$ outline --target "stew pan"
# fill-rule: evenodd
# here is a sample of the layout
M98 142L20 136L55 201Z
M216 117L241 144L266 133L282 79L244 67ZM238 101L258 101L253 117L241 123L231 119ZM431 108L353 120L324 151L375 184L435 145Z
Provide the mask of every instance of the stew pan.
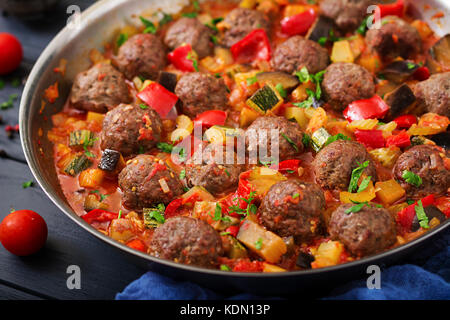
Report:
M160 272L170 276L193 281L214 289L228 291L243 290L261 295L266 294L274 295L278 294L323 292L337 283L366 275L367 267L371 265L385 266L403 259L413 251L417 251L438 235L449 230L450 219L413 241L389 251L349 263L321 269L280 273L235 273L204 269L159 259L134 250L116 241L97 231L81 219L71 208L65 198L58 181L53 162L52 144L45 137L52 124L48 120L51 115L61 110L70 90L71 83L77 73L89 67L89 51L93 48L101 49L106 41L112 38L115 32L125 25L138 22L136 18L147 11L161 9L168 13L176 13L188 0L104 0L99 1L82 13L79 19L74 19L54 38L41 55L32 70L25 87L20 106L20 133L23 149L30 168L36 180L51 200L58 206L60 210L84 229L109 245L114 246L127 257L146 268ZM415 14L428 21L437 34L441 36L450 32L450 19L443 18L439 23L431 18L437 11L443 11L445 16L450 15L450 3L446 0L415 0L410 2L414 7ZM45 89L58 81L60 97L55 104L49 105L41 111L41 100ZM62 57L68 61L66 73L63 78L59 74L53 73L53 69L58 66ZM424 10L424 4L430 5L431 9Z

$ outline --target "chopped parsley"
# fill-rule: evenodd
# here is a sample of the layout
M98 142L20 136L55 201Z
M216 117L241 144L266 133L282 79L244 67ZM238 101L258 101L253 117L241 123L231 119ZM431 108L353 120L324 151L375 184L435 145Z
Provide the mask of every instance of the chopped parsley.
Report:
M367 176L369 177L364 178L360 185L359 186L358 191L357 189L357 193L359 193L365 190L368 186L370 182L372 177L371 176Z
M123 211L122 213L122 210L119 210L118 220L119 219L121 219L122 215Z
M158 143L157 144L157 148L161 151L167 153L171 153L173 149L174 146L168 143L162 142Z
M186 175L186 172L184 168L180 173L179 175L179 179L181 180L185 179Z
M156 207L152 208L143 208L144 223L147 228L155 228L164 223L165 223L165 219L164 214L165 208L164 204L160 203Z
M278 83L275 87L276 89L279 93L282 98L286 98L287 97L287 93L282 84L280 83Z
M145 110L149 108L146 104L140 104L139 107L143 110Z
M367 16L362 22L358 28L357 28L356 32L362 35L366 35L365 34L367 30L367 26L368 20L370 16Z
M302 142L305 148L307 148L310 144L311 142L311 138L308 134L304 133L303 135Z
M191 50L186 57L187 59L192 61L194 70L197 72L199 72L198 64L198 60L197 59L193 53Z
M213 43L216 44L218 43L218 39L217 36L213 35L211 35L210 38Z
M169 14L165 14L167 13L162 12L163 16L161 20L159 21L159 25L162 26L172 21L173 19L173 17Z
M295 73L301 83L304 83L310 81L317 86L315 91L308 88L306 90L308 97L305 101L298 103L292 103L296 106L303 108L308 108L314 105L315 102L321 99L322 95L322 90L320 85L323 79L323 77L326 71L324 70L319 72L315 74L310 74L305 66L303 68Z
M22 185L23 188L25 189L29 187L33 186L34 183L31 179L30 181L24 182Z
M417 218L419 222L419 224L422 228L426 229L430 228L429 224L428 223L428 218L424 210L424 208L421 200L419 200L414 208L416 213Z
M0 105L0 109L3 109L1 110L12 108L14 105L14 101L17 99L18 95L16 94L11 94L6 102L1 103Z
M412 185L416 187L420 187L421 183L422 185L422 181L421 177L408 170L404 170L402 174L402 177L407 183Z
M155 34L157 30L157 29L153 22L152 22L145 18L141 16L139 16L139 18L145 27L143 33L148 33Z
M101 194L99 190L94 190L89 193L93 194L97 194L100 198L100 202L102 202L110 195L107 195Z
M94 142L98 140L98 137L94 138L90 138L84 141L83 142L83 148L85 152L84 154L89 158L96 158L96 155L90 151L89 150L88 148L93 146Z
M368 202L360 202L362 203L357 203L356 205L351 207L344 212L348 214L351 213L356 213L360 211L365 205L368 205Z
M411 62L407 62L407 68L410 70L414 69L415 67L416 69L416 64Z
M350 138L341 133L337 133L339 134L329 137L328 139L325 143L324 146L326 146L338 140L351 140Z
M200 10L200 6L198 1L193 1L193 5L195 10L198 11Z
M198 14L197 12L191 12L189 13L183 13L182 16L184 17L191 18L195 18L199 15Z
M220 265L220 270L225 271L231 271L231 268L228 266L224 264Z
M121 33L117 39L116 43L118 47L121 47L128 39L128 35L124 33Z
M248 86L252 85L258 82L257 76L255 74L255 76L247 78L247 80L246 81Z
M406 202L408 205L411 205L415 203L415 201L411 199L407 199Z
M232 176L231 175L229 171L225 168L224 170L228 177Z
M295 193L292 195L292 199L295 199L299 197L301 195L299 193Z
M297 153L298 151L298 146L285 134L283 133L281 134L284 139L294 148Z
M215 221L223 221L230 222L231 220L230 218L226 216L222 216L222 210L221 206L217 203L216 205L214 214L213 219Z
M251 191L248 199L241 197L240 198L236 198L235 201L238 205L234 205L229 207L230 213L236 213L243 216L244 218L250 214L248 213L251 213L256 214L257 208L252 202L253 202L255 198L254 198L256 193L253 191ZM239 205L238 201L239 201L239 199L247 203L247 205L246 209L242 209Z
M264 239L260 238L255 242L255 247L257 250L261 250L263 245L263 240Z
M365 168L367 168L369 164L369 161L365 161L362 165L358 162L357 161L358 167L354 169L353 169L349 185L348 190L348 192L352 192L356 190L358 187L358 185L357 184Z

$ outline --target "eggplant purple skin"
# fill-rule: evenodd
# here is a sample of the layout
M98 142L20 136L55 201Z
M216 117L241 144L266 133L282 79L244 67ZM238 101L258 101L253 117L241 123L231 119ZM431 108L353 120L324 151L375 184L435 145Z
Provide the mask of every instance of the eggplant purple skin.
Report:
M115 171L119 162L121 154L117 151L110 149L106 149L102 151L102 156L100 161L98 165L98 168L105 171L111 172Z
M383 120L390 121L403 114L410 113L407 111L414 111L409 109L417 99L412 90L407 84L404 84L399 87L393 91L387 94L384 99L387 104L389 105L390 109L388 113Z
M424 208L424 211L428 219L430 222L433 218L437 218L441 223L445 221L446 220L446 216L437 207L433 205L431 205ZM420 223L419 223L417 215L415 215L411 226L411 231L413 232L417 231L420 227Z

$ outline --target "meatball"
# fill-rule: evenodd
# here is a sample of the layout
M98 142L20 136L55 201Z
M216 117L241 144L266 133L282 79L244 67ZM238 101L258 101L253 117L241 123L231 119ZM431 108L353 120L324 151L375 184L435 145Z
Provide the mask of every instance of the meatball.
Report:
M105 63L98 63L89 69L76 75L71 91L70 100L71 105L77 109L101 113L105 113L121 103L126 103L131 102L128 87L126 83L125 78L122 74L109 64Z
M323 15L330 18L334 20L336 25L343 31L352 31L356 29L361 23L366 15L367 10L368 6L372 4L377 1L365 0L325 0L321 2L320 7Z
M211 145L204 149L200 149L194 153L193 157L189 159L186 165L186 177L189 186L201 186L203 187L216 196L236 188L238 184L240 173L244 170L243 165L237 164L237 157L234 151L232 151L233 155L229 156L225 149L222 145ZM218 148L221 148L220 153Z
M372 206L364 205L359 212L345 212L355 205L353 204L343 204L336 209L332 214L329 225L329 232L332 239L341 241L352 254L360 257L376 253L394 244L396 240L396 228L394 219L386 209Z
M185 17L180 19L171 26L168 30L165 37L164 42L170 49L174 49L184 44L190 44L192 48L197 54L200 59L212 54L213 48L211 41L211 37L212 33L211 29L206 26L194 18L189 18Z
M354 141L342 140L338 140L331 143L319 152L313 162L313 167L317 183L323 188L328 189L335 189L344 190L348 188L352 172L357 167L367 161L369 161L368 167L364 169L363 173L367 176L371 176L372 180L376 180L377 176L376 170L372 162L369 154L366 150L364 146Z
M195 72L183 75L178 82L175 89L176 94L182 102L182 109L183 113L191 117L194 117L203 112L208 110L215 109L224 110L227 105L228 99L228 95L227 88L223 79L218 79L211 75L205 73Z
M157 79L160 70L164 68L166 64L166 51L164 45L158 37L152 34L137 34L128 39L119 49L117 58L115 62L119 70L130 80L137 76L141 76L151 80Z
M301 182L297 180L291 179L276 183L272 186L264 197L258 212L261 223L268 229L284 237L292 236L299 237L303 239L309 238L318 233L320 224L322 211L325 207L325 200L324 195L320 187L316 184Z
M122 203L128 208L135 210L140 211L144 208L151 208L160 203L167 204L173 200L174 198L183 194L183 186L174 173L167 167L163 161L149 155L140 155L128 161L126 166L120 173L118 179L119 186L123 194ZM163 183L167 184L168 190L164 191L162 187Z
M304 148L302 140L303 140L303 133L297 123L289 121L285 117L271 116L263 116L256 119L247 129L245 133L245 138L246 148L249 154L250 160L256 157L257 149L259 149L259 161L266 161L264 156L266 156L273 161L276 161L277 155L280 161L290 158L302 152ZM266 147L266 151L265 149L261 147Z
M103 150L108 149L119 151L125 157L130 155L149 151L160 141L162 128L162 123L160 117L157 112L150 107L143 109L139 106L123 104L110 111L106 114L103 122L103 126L101 134L101 147Z
M449 72L432 75L428 80L416 84L414 89L414 93L417 99L419 107L427 112L431 112L450 117L450 72Z
M393 169L394 177L406 191L407 197L420 198L430 194L444 194L450 186L450 171L445 168L444 162L439 152L435 147L427 145L420 145L411 148L402 154L398 159ZM422 184L418 187L415 186L405 181L403 177L404 171L410 171L419 176L422 180Z
M304 39L300 36L293 36L278 46L275 51L271 62L274 69L291 74L305 67L306 67L310 73L316 73L325 69L329 63L329 58L328 51L317 43L313 41Z
M422 44L420 36L416 28L413 27L403 20L395 16L388 16L381 19L381 27L372 29L369 30L366 35L366 43L370 51L374 51L384 58L391 59L395 58L399 56L407 58L421 51Z
M217 266L218 262L218 257L223 254L222 242L218 233L207 223L201 220L183 216L168 219L163 225L162 225L155 230L150 246L150 251L154 256L165 259L171 260L176 262L210 268Z
M323 91L325 100L335 109L342 112L350 103L356 100L367 99L371 97L375 94L375 86L373 76L364 68L356 64L340 62L341 63L334 63L327 67L322 84Z
M228 13L223 22L227 27L227 29L224 34L224 37L222 43L225 47L230 47L237 42L241 40L252 31L256 29L264 29L268 34L270 30L270 21L262 12L245 8L237 8Z

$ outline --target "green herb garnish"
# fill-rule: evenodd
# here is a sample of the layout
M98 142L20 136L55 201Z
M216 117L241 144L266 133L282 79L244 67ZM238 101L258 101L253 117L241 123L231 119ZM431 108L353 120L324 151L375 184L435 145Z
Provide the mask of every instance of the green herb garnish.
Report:
M287 97L287 93L282 84L278 83L275 87L276 89L279 93L282 98L286 98Z
M297 153L298 151L298 146L285 134L283 133L281 134L284 139L294 148Z
M420 187L421 183L422 185L422 181L421 177L408 170L404 170L402 174L402 178L408 183L416 187Z
M116 42L118 47L121 47L128 39L128 35L124 33L121 33L117 39L117 41Z
M359 193L365 190L368 186L371 180L371 176L367 176L369 177L364 178L360 185L359 186L358 191L357 189L357 193Z
M430 228L429 224L428 223L429 221L427 216L424 210L424 208L421 200L419 200L414 208L416 213L417 218L419 222L419 224L422 228L426 229Z
M165 223L165 219L164 214L165 208L164 204L163 205L162 203L153 208L143 208L144 224L145 224L147 228L155 228L164 223Z
M344 212L348 214L351 213L356 213L360 211L365 205L368 205L368 202L363 202L359 203L355 202L353 203L357 203L356 205L351 207Z
M299 193L295 193L292 195L292 199L295 199L299 197L301 195Z
M361 164L357 162L358 166L357 168L353 169L349 185L348 190L348 192L352 192L356 190L358 187L358 185L357 184L365 168L367 168L369 164L369 161L367 161L362 164Z
M338 140L351 140L350 138L341 133L337 133L339 134L329 137L328 139L324 145L325 146L326 146Z
M255 74L255 76L247 78L247 80L246 81L248 86L252 85L258 82L257 76Z
M25 189L29 187L33 186L34 183L31 179L30 181L24 182L22 185L23 188Z
M197 12L191 12L189 13L183 13L182 16L184 17L191 18L195 18L199 15L198 14Z
M15 100L17 99L18 95L16 94L11 94L8 99L9 100L0 104L0 109L3 109L1 110L12 108Z
M181 180L185 179L186 175L186 172L184 168L180 173L179 175L179 179Z
M191 50L186 57L187 59L192 61L194 70L197 72L199 72L198 63L198 61L192 52Z
M143 110L145 110L149 108L146 104L139 104L139 107Z
M220 265L220 270L225 271L231 271L231 268L228 266L224 264Z
M162 142L158 143L157 144L157 148L161 151L167 153L171 153L173 149L174 146L168 143Z
M163 12L162 11L163 17L159 22L159 25L162 26L172 21L173 19L173 17L169 14L167 14Z
M213 219L215 221L224 221L229 222L232 220L227 216L222 216L222 210L221 206L217 203L216 205L214 214Z
M157 31L157 29L153 22L152 22L145 18L141 16L139 18L143 24L144 24L145 28L143 32L144 33L148 33L155 34Z
M264 239L260 238L255 242L255 247L257 250L261 250L263 244L263 240Z

